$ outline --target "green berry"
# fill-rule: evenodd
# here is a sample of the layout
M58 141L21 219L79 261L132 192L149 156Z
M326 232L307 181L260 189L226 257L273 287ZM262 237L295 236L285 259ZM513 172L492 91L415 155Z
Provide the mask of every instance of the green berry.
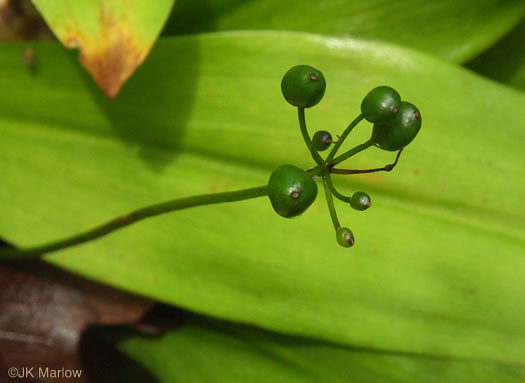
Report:
M391 120L385 123L380 123L374 124L373 132L372 136L375 143L382 149L390 151L396 151L405 147L415 138L421 128L422 120L421 115L416 106L408 102L401 102L398 112Z
M313 147L316 151L323 151L330 147L330 146L332 142L332 137L330 133L326 131L322 130L317 132L313 135L312 141Z
M310 175L301 169L292 165L281 165L271 173L268 185L268 195L275 211L280 215L286 218L291 218L301 214L313 203L316 198L318 191L317 185Z
M345 247L350 247L354 245L355 240L353 234L351 230L347 228L339 228L336 233L337 242L342 246Z
M363 192L358 192L354 193L350 200L350 204L352 208L362 211L368 209L371 205L371 201L370 197L367 193Z
M398 92L393 88L386 86L379 86L370 91L363 100L361 106L361 112L365 119L373 123L387 122L397 114L401 102L401 98Z
M281 83L281 89L284 97L292 105L303 108L308 108L313 106L320 102L325 93L326 83L323 74L318 70L312 67L305 65L299 65L290 69L284 76Z

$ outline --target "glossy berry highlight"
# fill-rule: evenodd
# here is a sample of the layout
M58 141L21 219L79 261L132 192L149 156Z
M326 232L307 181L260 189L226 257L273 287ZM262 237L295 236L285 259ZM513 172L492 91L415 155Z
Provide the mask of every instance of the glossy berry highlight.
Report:
M290 69L284 76L281 83L281 88L284 98L292 105L302 108L309 108L314 106L320 102L324 95L326 87L326 83L323 74L318 70L310 66L304 65L299 65Z
M355 241L353 234L351 230L347 228L339 228L336 233L336 237L338 244L344 247L350 247L354 245Z
M373 123L379 123L386 122L393 118L398 112L401 102L401 98L398 92L394 89L388 86L380 86L371 90L364 98L361 105L361 112L365 119Z
M402 102L396 115L389 121L385 123L378 123L374 125L372 137L375 143L382 149L390 151L397 151L407 146L416 136L421 128L422 120L421 115L417 107L408 102Z
M327 131L321 130L322 131L318 131L313 135L312 139L312 143L313 147L316 151L323 151L329 148L332 143L332 138L331 134Z
M350 200L350 204L352 208L356 210L363 211L367 209L371 206L371 201L370 197L367 193L363 192L357 192L352 195L352 196Z
M306 172L299 168L292 165L281 165L272 172L268 184L268 195L275 211L283 217L288 218L296 217L304 212L315 200L317 196L318 190L316 183Z

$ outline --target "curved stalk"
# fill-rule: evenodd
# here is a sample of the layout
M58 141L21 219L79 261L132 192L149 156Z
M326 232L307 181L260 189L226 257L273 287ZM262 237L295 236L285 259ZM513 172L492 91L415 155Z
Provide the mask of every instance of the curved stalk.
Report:
M332 193L335 197L342 201L346 203L349 203L351 199L351 197L344 196L343 194L339 193L333 184L331 177L329 173L326 173L325 178L326 176L326 182Z
M39 246L23 249L10 249L0 250L0 259L17 258L27 258L36 257L53 252L92 241L144 219L155 216L175 211L199 206L238 201L255 198L267 195L267 185L235 191L201 195L177 199L162 203L153 205L139 209L109 221L104 224L82 233L60 240Z
M343 161L364 150L374 145L374 141L371 137L369 140L362 144L357 146L337 157L328 163L332 167Z
M306 145L310 151L313 158L317 164L322 164L325 162L321 157L317 151L313 148L312 142L307 130L305 118L305 113L304 108L298 107L298 116L301 132Z
M341 227L337 217L332 196L332 193L328 185L326 176L323 176L322 178L328 207L333 224L336 231Z
M361 113L360 115L353 120L348 126L343 133L339 138L334 147L333 147L326 160L326 162L330 162L334 157L340 147L346 138L353 129L358 123L362 121L364 117Z

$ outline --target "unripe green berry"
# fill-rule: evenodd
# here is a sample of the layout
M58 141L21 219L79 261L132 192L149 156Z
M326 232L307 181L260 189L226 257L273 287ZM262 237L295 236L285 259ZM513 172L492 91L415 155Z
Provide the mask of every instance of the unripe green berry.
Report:
M370 197L367 193L363 192L358 192L354 193L350 200L350 204L352 208L362 211L368 209L371 205L371 201Z
M322 130L317 132L313 135L312 142L313 148L317 151L323 151L330 147L330 146L332 142L332 138L331 134L327 131Z
M363 100L361 106L361 112L365 119L373 123L387 122L397 114L401 102L401 98L398 92L393 88L386 86L379 86L370 91Z
M284 97L292 105L303 108L308 108L318 104L324 95L326 87L326 83L323 74L318 70L310 66L304 65L299 65L290 69L284 76L281 83L281 89Z
M347 228L339 228L336 233L337 242L342 246L345 247L350 247L354 245L355 240L353 234L351 230Z
M382 149L390 151L397 151L407 146L416 136L421 128L422 120L421 115L416 106L408 102L401 102L398 112L391 120L385 123L378 123L374 125L372 137L375 143Z
M292 165L281 165L271 173L268 185L268 195L275 211L280 215L286 218L291 218L301 214L315 201L318 191L317 185L310 175L303 170Z

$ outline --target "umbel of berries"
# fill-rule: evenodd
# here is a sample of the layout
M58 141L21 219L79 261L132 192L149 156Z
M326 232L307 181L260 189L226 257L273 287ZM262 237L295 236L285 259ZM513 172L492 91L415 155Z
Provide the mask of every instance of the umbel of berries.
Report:
M281 85L282 94L288 103L297 108L300 128L303 139L315 163L314 167L306 171L292 165L281 165L271 175L267 186L268 196L275 211L283 217L290 218L301 215L315 200L319 191L314 178L320 179L324 187L328 209L335 230L337 243L344 247L352 247L355 242L354 233L347 227L342 227L339 222L334 205L334 197L344 202L352 208L359 211L364 211L371 207L371 198L367 193L359 191L350 196L343 195L336 189L332 180L332 174L354 174L390 171L395 167L402 151L417 135L421 127L421 113L412 103L402 100L400 94L392 87L383 85L373 89L362 99L361 112L338 137L335 143L331 134L326 130L319 130L311 138L306 126L305 110L318 104L325 94L326 84L324 76L319 70L307 65L297 65L287 71L282 80ZM380 167L373 167L369 169L349 169L340 167L343 162L362 151L374 146L385 150L398 152L393 163ZM339 155L337 153L344 141L356 126L363 120L372 123L371 136L367 141L356 146ZM324 159L319 152L330 150Z
M282 217L291 218L300 215L308 209L317 197L318 189L315 179L319 179L322 183L325 193L327 205L334 228L337 243L343 247L352 247L355 242L354 234L349 228L340 224L335 210L334 197L357 211L365 211L371 207L371 199L367 193L359 191L350 196L342 194L335 188L332 175L359 174L394 170L403 149L412 142L420 130L422 121L420 112L414 104L402 100L400 94L394 89L388 86L380 86L373 89L365 96L361 104L361 113L337 136L335 143L328 131L320 130L315 133L312 140L306 126L305 110L318 104L325 94L326 84L324 76L319 70L307 65L299 65L290 69L284 76L281 83L281 88L284 98L297 109L300 131L307 148L311 155L315 165L306 171L293 165L282 165L275 169L266 185L232 192L218 193L174 200L136 210L127 215L122 216L92 230L48 244L25 249L0 249L0 259L8 259L12 257L33 257L59 250L98 238L138 220L181 209L202 205L243 200L268 195L273 209ZM385 166L366 169L352 169L340 167L343 162L362 151L372 147L377 147L385 150L398 152L394 162ZM357 125L364 120L373 124L370 139L338 155L336 154L348 136ZM328 154L323 158L320 153L329 149ZM317 236L304 240L316 240Z

